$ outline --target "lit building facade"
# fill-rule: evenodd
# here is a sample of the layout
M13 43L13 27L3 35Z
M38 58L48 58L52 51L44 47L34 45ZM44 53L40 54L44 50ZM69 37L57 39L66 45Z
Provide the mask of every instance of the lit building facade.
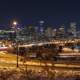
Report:
M76 37L77 36L76 33L77 32L76 29L77 29L76 22L71 22L70 25L70 29L69 27L68 32L70 35L68 36L72 37Z

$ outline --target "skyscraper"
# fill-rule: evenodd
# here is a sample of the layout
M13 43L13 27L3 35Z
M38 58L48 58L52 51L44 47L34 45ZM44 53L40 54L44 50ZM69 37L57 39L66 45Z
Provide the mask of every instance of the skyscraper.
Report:
M70 24L70 28L68 30L69 33L72 34L73 38L74 37L78 36L76 35L76 31L77 25L76 27L76 22L71 22Z
M45 31L45 35L50 38L52 37L52 35L53 31L51 27L48 27Z
M63 25L61 26L60 27L58 30L57 35L58 38L64 38L65 36L65 26Z

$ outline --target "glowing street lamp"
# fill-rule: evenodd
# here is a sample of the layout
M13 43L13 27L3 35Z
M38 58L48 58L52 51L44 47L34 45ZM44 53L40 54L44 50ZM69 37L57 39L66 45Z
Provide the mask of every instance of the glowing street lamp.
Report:
M16 31L18 23L17 21L13 21L12 26L15 30Z
M13 25L17 26L15 25L19 24L15 21L13 23Z

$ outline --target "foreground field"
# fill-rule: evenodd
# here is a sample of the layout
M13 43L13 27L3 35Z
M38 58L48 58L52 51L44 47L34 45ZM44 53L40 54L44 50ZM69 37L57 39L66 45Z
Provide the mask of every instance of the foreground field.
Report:
M26 59L26 61L24 62L20 60L24 57L19 56L18 59L19 67L16 67L17 61L17 55L5 52L0 52L0 80L76 80L76 79L80 80L80 63L76 63L66 62L62 61L64 62L47 61L34 59Z
M71 71L65 71L59 70L61 71L55 70L47 70L45 69L41 71L30 70L26 70L17 68L13 69L0 69L0 80L80 80L80 74L79 76L80 72L78 71L79 72L74 72L70 70Z

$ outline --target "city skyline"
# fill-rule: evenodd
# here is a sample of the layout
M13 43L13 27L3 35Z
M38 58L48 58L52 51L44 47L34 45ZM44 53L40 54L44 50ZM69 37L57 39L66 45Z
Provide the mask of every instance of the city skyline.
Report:
M80 23L72 21L73 22L64 23L66 24L62 23L64 24L58 24L56 25L52 24L54 25L51 24L47 21L39 20L41 21L35 21L32 23L23 24L23 23L16 19L13 20L13 19L9 21L8 24L0 24L0 28L1 30L5 30L6 29L7 30L13 28L13 22L17 21L15 22L19 23L17 25L18 28L23 28L27 27L28 29L28 26L32 26L32 28L36 28L36 27L40 29L41 28L39 27L44 28L50 27L54 29L58 29L62 27L63 25L65 29L65 30L69 29L71 25L71 23L75 23L76 25L77 32L78 31L80 31L79 25L80 27L79 23L80 25Z

